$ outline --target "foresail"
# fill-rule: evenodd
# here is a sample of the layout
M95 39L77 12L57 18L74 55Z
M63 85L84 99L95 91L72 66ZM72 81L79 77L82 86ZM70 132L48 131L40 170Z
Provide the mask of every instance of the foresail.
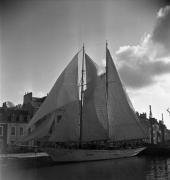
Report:
M94 63L87 54L85 54L86 68L86 80L87 88L84 93L83 110L82 130L82 140L85 141L101 140L106 139L108 138L107 127L107 126L104 122L100 121L102 119L98 118L97 110L98 111L99 109L99 105L100 101L96 102L96 98L101 98L95 96L99 94L96 93L97 87L99 90L98 83L98 79L99 81L97 74L97 69ZM96 109L96 103L99 103L98 104L98 109ZM101 105L101 109L102 111L102 107Z
M59 108L64 106L70 103L75 101L79 101L78 92L78 88L77 84L78 78L78 54L76 54L72 60L65 69L59 77L48 95L43 103L32 119L28 125L29 127L31 126L40 120L45 116L52 112L53 112Z
M120 140L137 139L146 138L146 136L140 123L134 111L130 105L130 100L128 100L127 95L123 87L117 71L109 51L107 48L106 56L108 83L108 109L109 129L109 133L110 139L116 140Z

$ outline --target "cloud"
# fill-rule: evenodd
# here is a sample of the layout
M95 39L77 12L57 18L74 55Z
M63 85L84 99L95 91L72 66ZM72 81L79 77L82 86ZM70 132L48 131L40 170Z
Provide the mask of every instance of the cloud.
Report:
M145 61L139 62L138 61L135 63L124 63L122 67L119 70L120 73L123 78L124 82L130 87L136 88L140 88L151 85L157 82L157 78L158 76L163 74L170 73L170 63L166 62L163 62L162 60L154 62L150 61L147 59L143 60Z
M157 16L157 22L152 34L152 37L151 38L153 42L158 43L164 47L165 53L168 53L170 56L170 6L166 6L165 8L162 8L158 11Z
M155 25L151 34L145 34L141 41L138 45L132 46L128 46L130 45L120 47L116 52L116 56L118 60L119 64L119 71L122 78L125 83L128 87L135 88L140 88L148 86L158 82L159 76L164 75L170 72L170 5L160 9L157 14L157 20Z

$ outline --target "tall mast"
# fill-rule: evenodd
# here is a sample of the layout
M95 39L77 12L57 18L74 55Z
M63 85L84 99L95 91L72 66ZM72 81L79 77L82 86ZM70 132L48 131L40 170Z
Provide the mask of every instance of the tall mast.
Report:
M106 39L106 104L107 114L107 118L109 121L108 114L108 65L107 56L107 52L108 44ZM108 139L110 139L110 133L109 122L108 125Z
M164 117L162 112L162 122L164 122Z
M106 40L106 98L108 98L108 68L107 55L107 50L108 44Z
M152 109L150 104L149 107L149 118L152 118Z
M150 129L151 133L150 131L151 140L151 144L155 143L154 142L154 139L153 134L154 136L153 131L153 124L154 124L152 116L152 109L150 104L149 107L149 115L150 125Z
M85 55L84 44L83 42L83 53L82 66L82 70L81 74L82 72L81 77L81 90L80 94L81 92L80 97L81 97L80 102L80 133L79 146L81 149L82 145L82 128L83 130L82 126L83 114L83 102L84 88L84 59Z

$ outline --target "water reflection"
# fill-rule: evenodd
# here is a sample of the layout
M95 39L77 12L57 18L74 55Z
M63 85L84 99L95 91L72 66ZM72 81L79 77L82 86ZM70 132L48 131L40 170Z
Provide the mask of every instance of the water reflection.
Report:
M54 164L56 165L47 164L40 167L36 162L29 163L29 166L27 162L22 163L14 161L8 161L1 163L0 174L0 179L3 180L49 180L96 180L94 179L101 180L153 180L151 179L161 180L170 179L170 159L162 158L135 157L132 158L120 159L115 160L101 161L81 163L63 164Z
M147 179L165 180L169 180L170 178L170 159L164 158L148 158L147 161L148 161L147 170Z

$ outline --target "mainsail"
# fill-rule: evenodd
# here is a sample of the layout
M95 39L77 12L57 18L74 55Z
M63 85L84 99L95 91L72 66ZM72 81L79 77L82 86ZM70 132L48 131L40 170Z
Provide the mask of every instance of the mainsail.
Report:
M108 91L107 97L108 103L107 107L108 111L109 129L109 133L110 139L115 140L139 139L146 138L146 136L140 123L136 116L135 112L132 108L129 98L127 98L127 95L123 87L117 71L113 61L110 53L108 49L106 49L106 53L107 81L107 93Z
M44 131L44 137L46 134L50 129L50 125L55 124L56 128L60 127L60 130L58 130L58 133L63 135L64 133L67 138L65 140L77 140L79 136L79 126L78 122L79 110L79 96L77 83L78 79L78 54L76 54L72 60L61 74L56 82L45 100L28 125L28 127L30 127L34 125L36 129L35 128L36 133L32 133L27 137L26 138L27 140L32 139L38 138L43 135ZM55 139L56 134L52 134L52 140ZM70 116L71 112L68 116L68 114L71 110L74 115ZM72 129L72 131L68 131L68 129ZM64 111L63 115L61 112L63 112ZM42 129L46 130L42 131ZM60 136L59 139L61 140ZM74 116L77 115L76 117Z
M108 139L108 133L107 125L104 123L108 120L103 118L104 114L102 107L104 108L106 106L102 106L103 101L98 100L103 93L100 94L100 87L102 86L99 87L100 80L97 74L97 69L94 63L87 54L85 54L86 70L86 86L87 88L84 93L83 105L83 109L82 128L82 140L84 141L88 141L101 140ZM101 115L101 117L97 116L100 115ZM99 111L101 112L99 115Z

